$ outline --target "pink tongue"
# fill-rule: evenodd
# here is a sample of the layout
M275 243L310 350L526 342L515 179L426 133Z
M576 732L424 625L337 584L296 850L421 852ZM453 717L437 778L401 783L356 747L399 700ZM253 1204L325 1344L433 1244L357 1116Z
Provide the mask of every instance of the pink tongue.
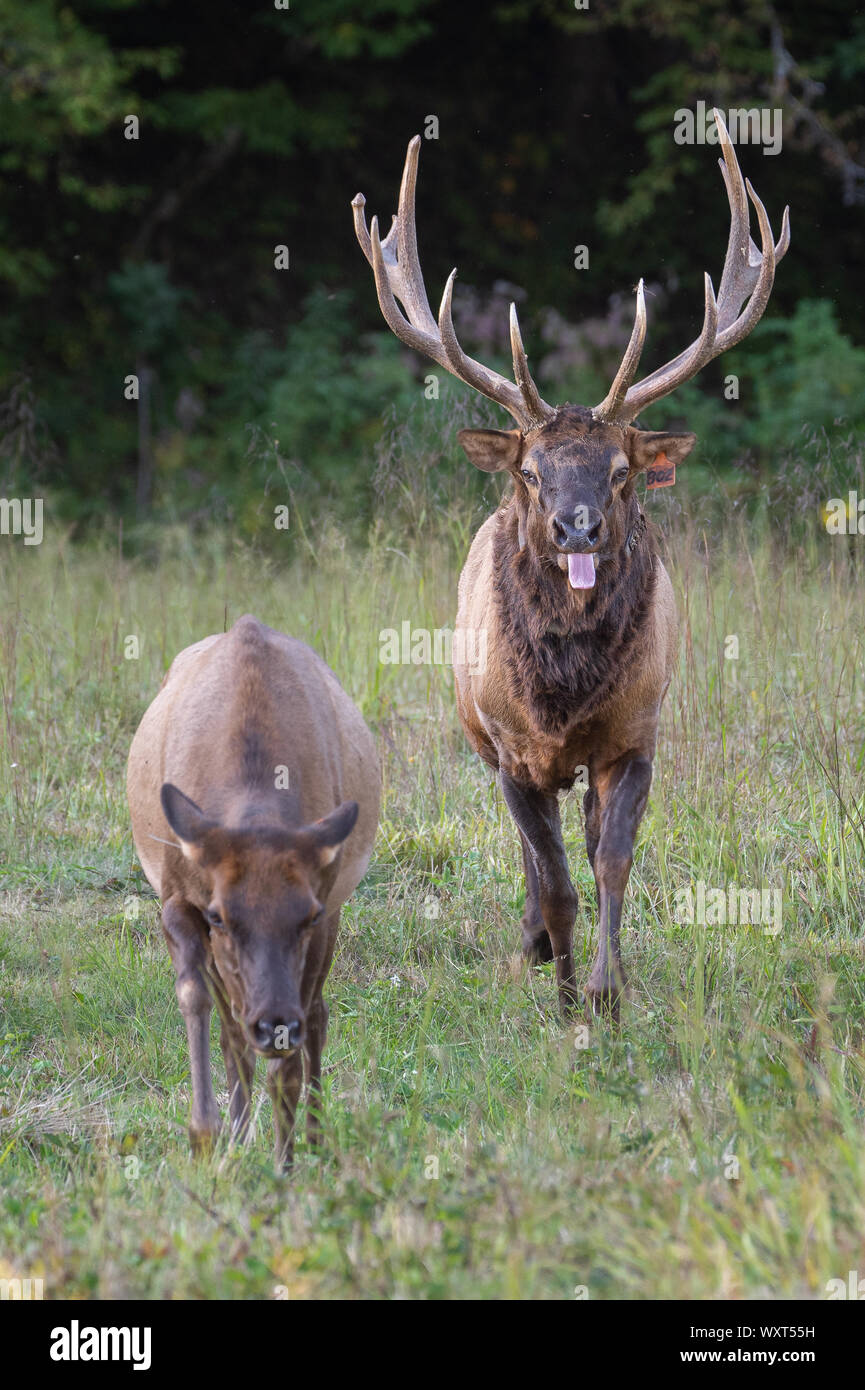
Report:
M592 554L583 554L569 553L568 558L568 576L571 587L577 589L587 589L593 587L595 582L595 571L593 558Z

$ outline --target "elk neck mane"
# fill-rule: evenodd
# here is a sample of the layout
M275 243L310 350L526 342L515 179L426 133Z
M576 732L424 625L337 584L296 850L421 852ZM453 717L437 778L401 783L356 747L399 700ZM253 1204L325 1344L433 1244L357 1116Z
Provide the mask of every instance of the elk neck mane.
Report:
M621 688L633 663L638 660L652 608L656 578L656 547L633 492L623 513L607 560L598 567L596 583L581 601L553 561L527 544L520 551L518 539L518 498L513 494L501 507L493 545L494 597L499 633L513 696L527 709L536 727L553 736L594 717L614 690Z

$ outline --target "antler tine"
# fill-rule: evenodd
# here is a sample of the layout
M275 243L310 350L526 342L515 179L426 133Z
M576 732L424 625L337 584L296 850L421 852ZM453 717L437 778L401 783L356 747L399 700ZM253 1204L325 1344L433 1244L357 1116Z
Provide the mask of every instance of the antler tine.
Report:
M409 301L403 300L410 317L414 309L414 319L421 321L416 324L435 336L436 324L428 300L419 261L416 230L415 194L421 141L417 134L409 143L401 183L397 216L392 230L396 232L396 239L398 251L398 266Z
M365 209L366 203L365 196L359 191L352 200L352 205L354 226L357 239L370 265L374 265L369 231L367 226Z
M393 217L391 227L384 241L380 239L377 216L372 219L372 233L367 229L364 194L358 193L352 201L354 225L359 244L374 271L380 307L387 323L395 334L417 350L441 360L432 350L436 342L436 324L429 306L420 269L416 238L414 201L420 137L416 135L408 147L400 191L399 213ZM395 297L403 304L407 317L400 313Z
M517 387L466 354L457 340L452 318L452 297L454 281L457 273L455 268L448 277L443 294L439 314L439 330L450 368L461 380L510 410L526 432L536 427L556 413L540 396L528 370L528 366L521 339L518 346L522 354L519 364L515 355L514 364ZM511 319L511 339L513 348L513 318Z
M773 288L777 260L774 238L765 207L752 188L750 181L746 181L747 193L756 210L761 238L761 250L758 254L749 235L748 260L737 276L731 277L730 302L725 307L730 322L718 334L717 355L741 340L761 318ZM739 313L742 303L750 295L744 312ZM756 263L750 255L753 247Z
M718 307L710 275L704 272L704 317L700 335L690 346L664 366L655 370L636 386L629 389L622 404L619 416L603 418L633 418L650 403L669 394L683 381L693 376L715 355L714 348L717 339Z
M394 262L389 266L385 259L384 247L379 237L378 220L374 215L371 225L371 238L372 260L379 303L385 321L397 337L415 350L433 357L437 361L441 362L439 346L433 337L417 327L401 313L397 304L389 271L393 268ZM408 304L405 308L410 312Z
M738 314L738 306L730 317L731 294L750 264L752 251L757 252L750 235L748 204L744 183L737 157L723 119L716 108L713 113L723 156L718 162L724 181L730 209L731 223L718 297L720 326L723 331Z
M737 319L743 302L762 278L767 258L772 262L772 272L789 247L789 208L785 208L781 236L776 247L766 214L749 181L743 180L735 150L720 112L715 109L714 114L723 156L719 163L724 180L731 212L731 228L718 297L719 311L719 339ZM756 209L761 232L761 251L757 249L750 234L748 197Z
M532 380L517 329L520 354L514 353L517 385L468 356L458 342L452 320L452 294L456 270L447 278L437 323L427 297L417 250L415 195L421 138L417 135L409 142L400 190L399 211L385 240L381 241L376 217L367 231L364 196L359 193L352 201L355 231L362 250L373 268L379 303L384 319L397 337L509 411L525 432L554 415L555 409L542 400ZM406 312L402 313L397 304L397 298Z
M731 225L717 300L708 274L704 275L704 319L700 336L679 355L623 393L625 369L634 345L634 333L608 397L593 412L596 418L628 423L641 411L695 375L705 364L743 339L761 318L771 293L776 267L790 245L789 208L785 208L780 239L776 246L766 210L749 181L743 180L734 148L719 110L713 111L723 154L720 164L730 207ZM751 239L748 198L754 206L760 230L760 251Z
M534 424L541 424L554 413L554 409L541 397L530 373L519 326L516 305L512 302L510 308L510 335L514 375L530 418Z
M790 244L791 237L790 226L789 205L786 205L782 217L782 225L781 234L778 242L775 247L775 258L776 268L781 259L785 256Z
M644 290L644 282L642 278L638 282L634 325L629 343L614 381L604 401L594 408L593 413L598 419L610 419L615 417L621 409L627 393L638 367L645 340L647 325Z

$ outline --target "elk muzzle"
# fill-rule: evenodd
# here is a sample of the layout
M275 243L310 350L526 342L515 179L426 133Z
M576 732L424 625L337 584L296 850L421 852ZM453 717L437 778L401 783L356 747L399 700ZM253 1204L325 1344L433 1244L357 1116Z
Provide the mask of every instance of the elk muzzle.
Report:
M305 1036L305 1018L299 1010L285 1009L281 1010L267 1010L246 1021L247 1034L256 1051L267 1057L276 1057L281 1056L302 1046Z
M607 539L608 527L603 513L597 508L581 505L573 509L557 511L550 520L550 533L552 541L559 554L559 564L563 569L567 565L569 584L576 589L586 589L594 587L596 570L594 556Z
M306 1018L301 996L305 951L288 953L285 948L272 942L258 947L254 960L247 962L245 995L246 1003L242 1016L245 1033L254 1050L264 1057L284 1057L304 1044L306 1033Z

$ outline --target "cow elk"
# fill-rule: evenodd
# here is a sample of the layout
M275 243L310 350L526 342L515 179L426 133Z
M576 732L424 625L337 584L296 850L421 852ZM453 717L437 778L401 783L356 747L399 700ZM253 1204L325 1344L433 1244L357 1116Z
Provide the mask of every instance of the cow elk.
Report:
M543 401L529 371L514 305L509 316L514 382L465 355L451 321L454 270L447 280L437 320L431 312L419 263L415 223L415 194L420 138L409 144L396 217L383 241L375 217L368 229L361 193L352 202L357 239L374 272L380 309L396 337L510 412L517 429L463 429L457 437L472 463L485 472L508 472L513 483L507 498L475 535L460 581L457 626L466 636L485 632L487 658L482 670L454 661L459 716L471 746L499 775L504 797L519 830L526 881L522 952L531 962L554 960L561 1006L568 1015L579 1001L571 940L578 905L563 845L558 798L586 768L585 837L597 890L600 917L598 953L585 990L593 1012L615 1016L626 981L620 957L620 922L636 834L649 794L661 704L670 681L677 647L677 620L672 589L636 495L638 474L682 462L696 443L694 433L646 431L634 425L635 417L745 337L765 312L777 265L789 246L788 209L777 246L763 204L743 177L721 116L715 111L731 224L719 292L705 275L703 322L698 337L671 361L634 383L647 329L643 282L637 286L635 322L627 349L606 397L592 408ZM750 236L748 197L756 210L761 243L759 251Z
M207 637L178 654L131 742L127 780L134 841L145 874L162 901L162 924L176 974L176 991L188 1038L193 1099L189 1134L194 1150L210 1145L220 1127L208 1056L211 1008L217 1005L228 1085L231 1132L240 1140L247 1134L256 1053L267 1058L267 1081L273 1104L277 1164L291 1164L295 1115L306 1062L309 1140L318 1143L321 1069L328 1015L322 992L334 952L341 907L360 881L369 861L378 818L379 774L374 743L362 717L325 663L307 646L245 615L227 633Z

